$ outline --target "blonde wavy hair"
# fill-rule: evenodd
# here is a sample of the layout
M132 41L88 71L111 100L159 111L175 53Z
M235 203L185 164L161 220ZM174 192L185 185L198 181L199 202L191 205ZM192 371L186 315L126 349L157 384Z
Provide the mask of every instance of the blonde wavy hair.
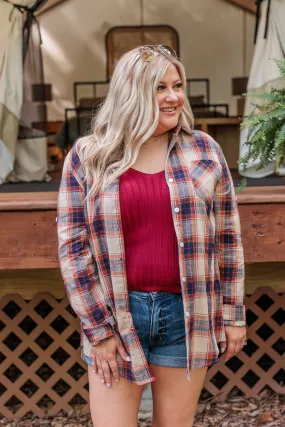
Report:
M161 54L157 55L153 61L147 62L141 58L138 47L124 54L117 63L111 79L107 96L93 120L91 133L77 141L78 154L86 172L86 179L91 178L92 185L86 197L95 196L109 184L115 180L131 167L135 163L141 147L153 134L157 128L159 117L159 109L156 99L157 88L170 64L174 64L181 78L184 90L186 86L185 68L178 59ZM193 115L186 95L185 102L179 119L179 123L187 133L191 134L193 127Z

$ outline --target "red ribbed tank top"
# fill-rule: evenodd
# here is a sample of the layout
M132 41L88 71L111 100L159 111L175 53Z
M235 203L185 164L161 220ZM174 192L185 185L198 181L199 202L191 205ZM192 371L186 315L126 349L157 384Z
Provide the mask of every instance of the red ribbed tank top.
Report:
M131 168L120 177L120 204L126 259L126 269L128 288L130 290L149 292L161 291L177 293L181 291L178 252L178 245L173 222L170 199L169 189L165 179L165 171L149 174Z

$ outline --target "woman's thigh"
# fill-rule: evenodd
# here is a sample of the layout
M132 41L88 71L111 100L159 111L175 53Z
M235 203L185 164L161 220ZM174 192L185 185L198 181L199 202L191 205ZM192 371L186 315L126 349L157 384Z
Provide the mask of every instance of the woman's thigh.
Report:
M98 375L92 372L92 366L88 365L89 389L89 400L91 415L94 427L100 427L104 426L113 427L137 427L138 413L144 386L139 386L121 377L119 382L112 381L112 385L109 389L103 384L102 384Z
M152 372L156 379L152 384L153 404L153 427L170 427L174 426L185 427L192 427L199 398L203 385L207 371L207 367L194 369L191 370L191 380L189 381L186 376L186 369L161 366L153 364L150 364Z

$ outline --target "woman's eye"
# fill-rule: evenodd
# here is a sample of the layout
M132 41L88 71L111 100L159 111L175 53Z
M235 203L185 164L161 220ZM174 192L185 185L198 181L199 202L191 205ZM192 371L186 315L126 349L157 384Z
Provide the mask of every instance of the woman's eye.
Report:
M165 85L159 85L157 88L158 91L164 90L166 87ZM183 86L182 83L177 83L174 87L174 88L178 88L179 89Z

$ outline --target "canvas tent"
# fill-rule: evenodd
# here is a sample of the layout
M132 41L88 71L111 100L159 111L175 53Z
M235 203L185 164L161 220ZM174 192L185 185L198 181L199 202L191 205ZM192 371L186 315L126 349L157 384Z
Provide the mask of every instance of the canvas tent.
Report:
M40 35L39 28L33 14L46 0L14 0L8 1L0 0L0 138L0 184L6 181L23 181L42 180L47 178L47 141L45 132L34 129L34 123L40 122L39 115L45 122L45 110L41 104L33 102L32 88L37 84L43 83L42 59L40 49Z
M268 91L270 87L279 88L285 86L285 81L280 77L280 73L275 63L271 58L281 59L285 57L285 0L265 0L257 2L260 3L260 16L256 38L256 44L249 78L248 82L247 91ZM259 164L258 160L250 163L244 173L243 169L239 166L239 172L247 177L256 178L264 177L272 174L275 170L275 162L273 162L266 167L256 171ZM247 148L245 142L247 138L248 129L241 130L240 143L240 158L247 152ZM254 99L247 98L245 105L245 115L247 115L252 111L253 107L251 103ZM285 166L281 166L277 172L281 175L285 175Z

